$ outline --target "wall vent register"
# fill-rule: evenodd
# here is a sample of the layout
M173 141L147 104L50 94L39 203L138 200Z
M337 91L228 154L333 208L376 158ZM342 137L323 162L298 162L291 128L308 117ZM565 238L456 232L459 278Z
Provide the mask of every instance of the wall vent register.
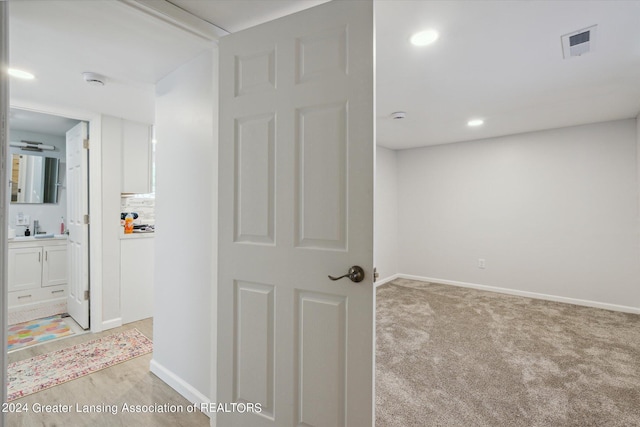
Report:
M594 50L595 46L597 30L597 25L596 25L566 34L561 37L563 50L563 57L567 59L572 57L581 56Z

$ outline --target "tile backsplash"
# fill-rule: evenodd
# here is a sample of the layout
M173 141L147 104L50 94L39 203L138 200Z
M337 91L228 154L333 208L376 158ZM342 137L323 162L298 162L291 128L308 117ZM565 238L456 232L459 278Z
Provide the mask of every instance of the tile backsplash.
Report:
M121 212L136 212L139 216L135 222L141 224L155 225L155 198L151 197L131 196L123 196L121 199Z

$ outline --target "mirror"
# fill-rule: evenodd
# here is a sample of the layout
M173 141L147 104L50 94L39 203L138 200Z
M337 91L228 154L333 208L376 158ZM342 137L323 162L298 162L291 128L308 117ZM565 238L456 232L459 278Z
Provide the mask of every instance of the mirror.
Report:
M40 156L21 154L12 154L12 161L11 184L11 203L30 203L34 204L51 203L57 203L58 199L58 189L59 159L55 158Z

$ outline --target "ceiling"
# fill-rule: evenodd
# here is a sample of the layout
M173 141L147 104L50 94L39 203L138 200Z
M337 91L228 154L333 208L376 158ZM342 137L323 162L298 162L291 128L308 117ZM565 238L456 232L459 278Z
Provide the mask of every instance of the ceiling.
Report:
M552 128L634 117L640 112L640 1L422 1L376 0L377 120L377 139L379 145L397 149L472 140ZM152 100L140 106L135 100L153 96L153 85L165 75L210 46L200 38L141 13L123 2L99 0L81 2L64 0L46 1L11 1L11 34L12 64L32 69L39 73L36 85L20 82L12 85L12 94L26 99L33 93L46 94L50 100L76 96L92 100L89 106L98 109L106 102L114 102L109 114L127 109L124 115L153 110ZM235 32L320 3L325 0L261 0L171 0L172 4L228 31ZM599 25L596 51L577 58L563 60L560 36L595 24ZM414 32L428 28L436 29L441 36L433 45L417 48L407 41ZM109 77L109 83L99 91L83 82L79 74L84 71L99 72ZM471 118L483 118L485 125L470 129L466 124ZM407 111L407 119L393 120L389 115L395 111ZM122 103L122 98L127 96L134 101Z
M36 79L29 81L11 79L11 105L30 105L35 99L38 108L40 104L62 106L66 110L80 109L150 123L154 120L155 83L167 74L210 47L211 43L161 21L119 1L107 0L77 1L73 0L9 0L10 65L36 74ZM83 81L82 73L88 71L96 72L108 77L105 87L90 86Z
M640 1L403 1L376 1L377 61L377 143L390 148L405 148L484 138L624 118L635 117L640 111ZM594 52L565 60L562 54L561 35L598 24L597 45ZM411 34L424 28L435 28L441 36L433 45L418 48L408 42ZM407 119L393 121L388 114L398 110L407 111ZM471 129L465 124L472 118L483 118L486 124Z
M24 110L15 109L11 109L9 117L9 126L11 130L17 130L35 132L44 134L64 137L67 131L76 125L80 121L53 115Z

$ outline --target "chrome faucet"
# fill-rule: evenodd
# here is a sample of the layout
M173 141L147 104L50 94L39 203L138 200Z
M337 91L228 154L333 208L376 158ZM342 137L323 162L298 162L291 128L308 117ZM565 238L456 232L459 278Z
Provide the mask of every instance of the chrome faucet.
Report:
M34 226L33 224L34 230L34 236L38 234L40 230L39 221L40 220L34 220Z

